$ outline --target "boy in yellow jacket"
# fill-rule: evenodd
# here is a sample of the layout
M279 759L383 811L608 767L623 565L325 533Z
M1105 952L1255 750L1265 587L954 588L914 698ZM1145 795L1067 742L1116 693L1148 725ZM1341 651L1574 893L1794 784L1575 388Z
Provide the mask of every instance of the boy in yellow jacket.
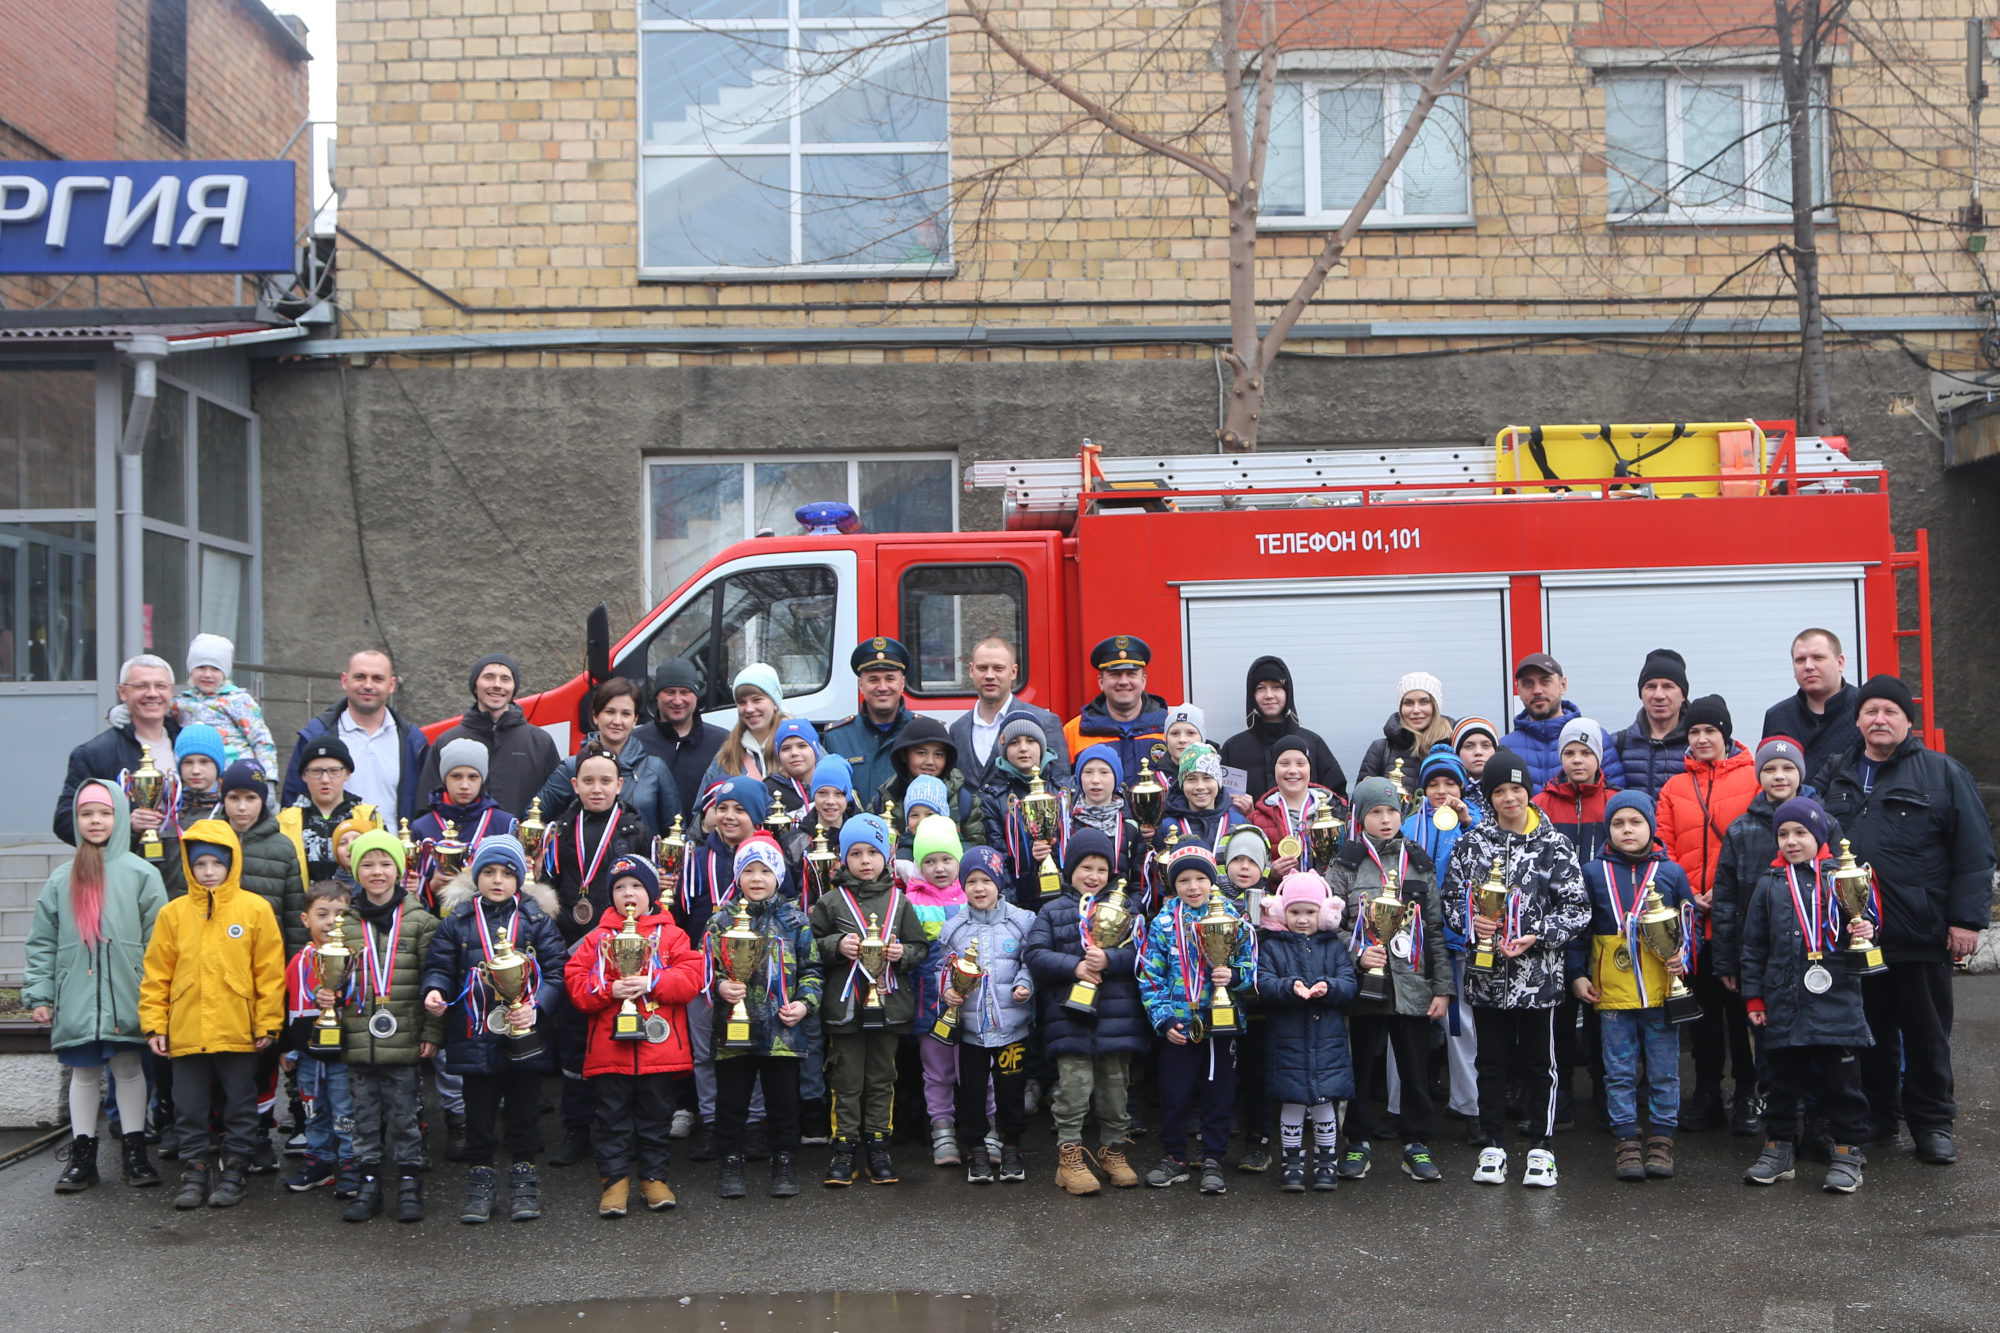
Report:
M152 1051L172 1060L174 1098L183 1172L174 1207L231 1207L243 1198L258 1125L256 1053L272 1045L284 1022L285 953L280 927L267 900L241 888L242 853L236 833L227 821L203 818L183 830L180 848L188 891L160 911L145 957L138 1015ZM209 1121L212 1079L223 1088L223 1152L211 1194Z

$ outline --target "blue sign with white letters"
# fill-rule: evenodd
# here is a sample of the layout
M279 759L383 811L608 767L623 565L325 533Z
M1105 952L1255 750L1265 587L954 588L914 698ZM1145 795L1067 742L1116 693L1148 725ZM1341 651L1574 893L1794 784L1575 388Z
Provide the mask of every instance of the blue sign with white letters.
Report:
M296 163L285 161L0 162L0 274L290 273L295 268Z

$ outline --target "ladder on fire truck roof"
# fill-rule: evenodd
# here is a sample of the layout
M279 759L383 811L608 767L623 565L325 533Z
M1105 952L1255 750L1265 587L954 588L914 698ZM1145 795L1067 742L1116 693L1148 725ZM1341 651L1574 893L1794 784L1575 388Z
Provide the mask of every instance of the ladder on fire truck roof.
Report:
M1071 529L1083 495L1091 494L1098 511L1170 507L1178 511L1357 505L1366 502L1492 499L1501 485L1493 444L1354 450L1341 449L1237 455L1108 456L1086 438L1079 456L975 463L965 469L965 488L1003 488L1004 526L1010 530ZM1787 468L1802 492L1846 490L1882 476L1882 464L1848 459L1841 440L1794 436L1788 430L1770 432L1774 443L1771 471L1745 477L1752 485ZM1600 478L1581 480L1577 491L1551 487L1545 479L1506 481L1510 499L1556 500L1601 494ZM1641 493L1672 493L1670 483L1687 479L1633 476L1621 483ZM1148 495L1157 492L1175 493L1157 500ZM1086 491L1086 472L1097 474Z

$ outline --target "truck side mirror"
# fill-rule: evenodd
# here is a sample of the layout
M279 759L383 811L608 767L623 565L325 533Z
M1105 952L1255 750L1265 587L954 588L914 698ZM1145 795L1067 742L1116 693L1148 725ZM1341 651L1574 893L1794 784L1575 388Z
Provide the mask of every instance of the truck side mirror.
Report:
M611 677L608 609L605 603L599 602L587 617L586 632L586 667L589 684L594 687Z

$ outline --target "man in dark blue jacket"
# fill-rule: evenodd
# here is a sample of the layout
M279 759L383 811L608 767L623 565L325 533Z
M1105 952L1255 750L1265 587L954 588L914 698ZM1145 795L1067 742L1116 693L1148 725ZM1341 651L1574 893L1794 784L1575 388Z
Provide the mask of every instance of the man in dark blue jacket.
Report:
M701 678L694 664L686 658L669 658L656 669L652 680L656 719L635 729L634 736L647 751L663 760L671 771L677 792L677 810L693 812L701 778L728 735L725 729L705 721L699 713Z
M1566 698L1567 681L1557 660L1543 651L1524 656L1515 670L1515 690L1523 708L1514 719L1514 729L1500 740L1500 748L1513 750L1524 762L1536 792L1561 775L1560 737L1569 720L1582 714L1577 706ZM1611 735L1601 727L1602 781L1611 788L1624 789L1625 779L1621 757Z
M861 711L823 727L821 738L825 751L846 758L851 766L858 801L873 800L883 783L896 774L892 747L913 717L903 699L910 656L906 647L897 640L879 636L862 642L851 654L850 665L858 681Z
M1859 703L1858 690L1843 679L1844 660L1839 639L1832 631L1811 627L1797 635L1791 649L1794 678L1799 687L1797 694L1768 708L1763 723L1763 736L1791 736L1804 748L1805 770L1801 777L1809 784L1823 789L1829 763L1862 742L1856 719Z
M1956 1160L1951 1128L1956 1116L1950 1046L1953 1011L1951 963L1973 952L1991 916L1995 851L1985 807L1971 774L1957 761L1926 748L1912 732L1915 701L1898 677L1877 674L1857 691L1861 743L1829 762L1822 805L1844 830L1857 859L1872 865L1882 909L1877 934L1888 972L1863 978L1865 1007L1875 1045L1860 1052L1863 1086L1876 1136L1894 1138L1899 1118L1908 1122L1920 1160L1942 1165Z
M281 793L280 808L290 806L306 793L299 757L304 746L326 734L341 740L355 760L355 770L345 785L362 800L385 812L393 808L398 818L420 818L431 793L421 790L420 778L430 747L424 731L401 716L389 703L398 682L387 652L364 648L351 656L340 678L345 698L306 723L299 732L288 763Z
M1638 688L1642 706L1632 725L1616 736L1615 742L1624 772L1624 790L1641 791L1656 799L1669 778L1684 770L1687 742L1686 709L1688 690L1685 659L1672 649L1655 649L1648 655L1640 673Z

